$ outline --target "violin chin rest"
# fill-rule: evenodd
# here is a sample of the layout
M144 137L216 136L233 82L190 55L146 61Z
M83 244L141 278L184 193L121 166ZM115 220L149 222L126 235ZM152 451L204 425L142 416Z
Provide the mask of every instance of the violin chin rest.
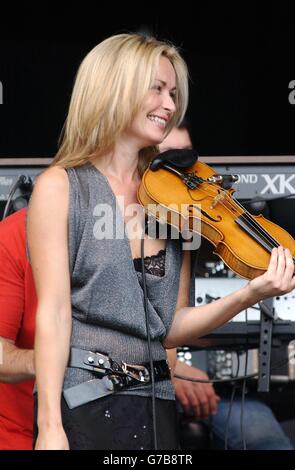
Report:
M192 166L198 159L198 155L196 151L192 149L172 149L164 152L158 155L154 158L150 164L149 168L153 171L155 171L165 166L165 164L170 164L177 168L186 168Z

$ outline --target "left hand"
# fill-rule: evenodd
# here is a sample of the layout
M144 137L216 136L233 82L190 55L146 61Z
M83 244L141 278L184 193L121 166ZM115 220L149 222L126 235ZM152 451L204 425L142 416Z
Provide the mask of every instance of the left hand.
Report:
M272 249L269 265L267 271L263 274L250 281L246 287L250 293L250 298L254 299L253 303L270 297L282 295L289 292L295 288L294 264L292 255L288 249L284 249L281 245L277 248Z

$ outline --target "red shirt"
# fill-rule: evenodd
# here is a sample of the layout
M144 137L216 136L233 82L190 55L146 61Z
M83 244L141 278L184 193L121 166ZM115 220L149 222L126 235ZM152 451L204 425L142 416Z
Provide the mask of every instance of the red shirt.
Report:
M34 341L35 317L37 303L32 271L26 255L26 238L25 229L26 209L23 209L10 216L0 223L0 336L14 340L17 348L33 349ZM29 380L15 384L8 384L0 383L0 450L22 449L32 449L33 407L32 392L34 381Z

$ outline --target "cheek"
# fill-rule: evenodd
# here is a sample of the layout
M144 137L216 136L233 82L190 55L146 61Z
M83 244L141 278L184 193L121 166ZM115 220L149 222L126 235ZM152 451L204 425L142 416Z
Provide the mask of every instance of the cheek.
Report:
M153 111L161 106L161 96L158 94L154 93L150 93L145 100L143 106L142 110L143 109L146 115Z

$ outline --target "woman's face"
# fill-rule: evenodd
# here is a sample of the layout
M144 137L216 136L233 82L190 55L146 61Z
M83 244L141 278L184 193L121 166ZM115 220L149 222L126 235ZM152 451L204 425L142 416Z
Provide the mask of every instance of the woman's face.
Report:
M136 116L131 126L128 130L128 134L138 139L140 144L138 148L159 144L165 138L167 125L173 116L175 112L176 77L174 69L171 63L166 57L162 56L159 61L159 65L154 82L151 87L146 96L140 111Z

